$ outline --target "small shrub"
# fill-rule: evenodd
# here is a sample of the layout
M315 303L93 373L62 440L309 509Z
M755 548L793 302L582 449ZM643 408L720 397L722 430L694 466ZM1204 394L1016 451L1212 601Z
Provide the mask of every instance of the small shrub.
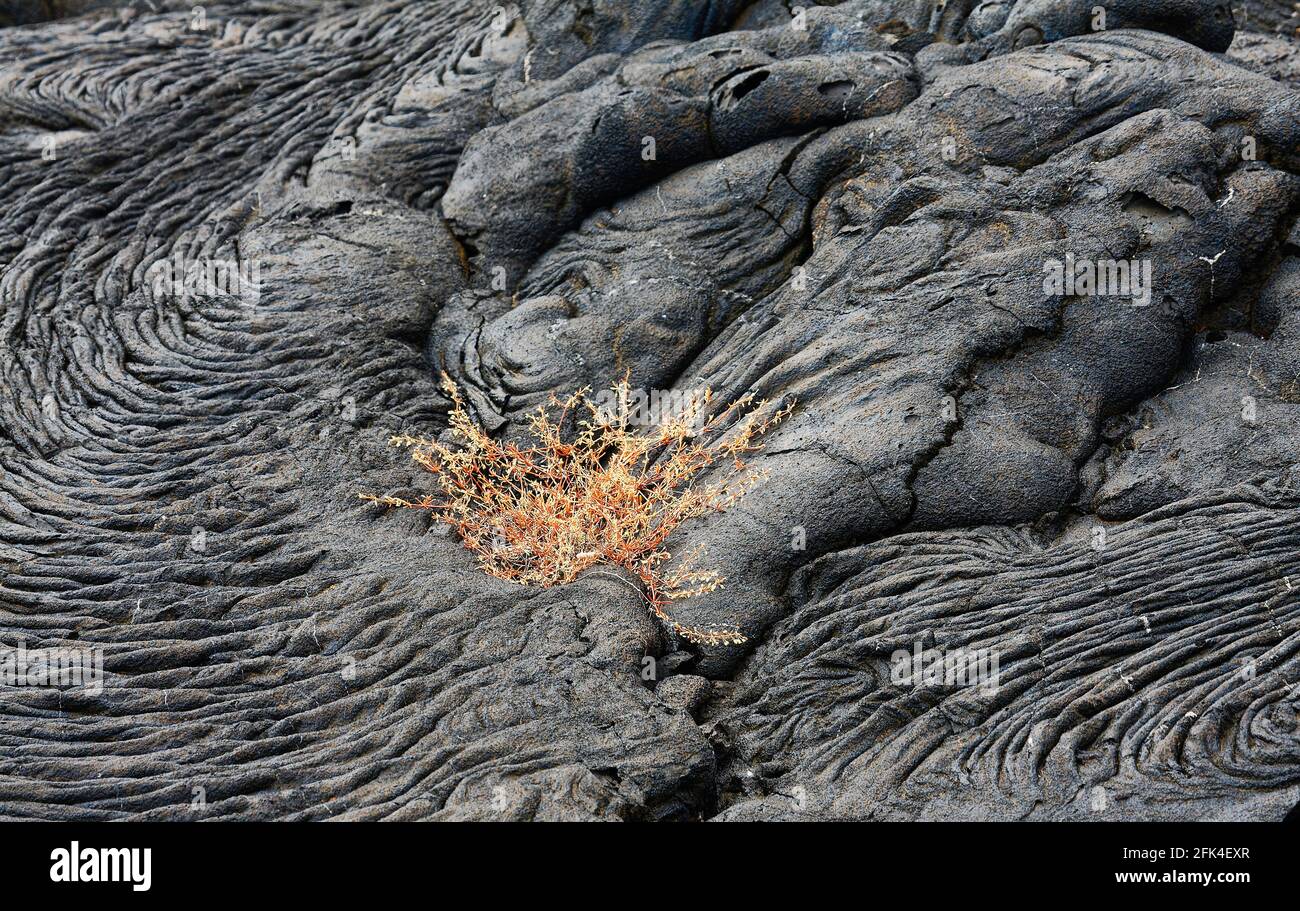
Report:
M457 387L444 372L441 384L453 404L449 421L455 445L405 435L393 436L389 443L409 449L415 462L437 476L439 491L414 502L390 496L361 495L363 499L386 506L433 510L441 521L452 527L488 574L507 581L547 587L572 581L584 570L602 564L623 567L641 580L650 611L666 626L689 641L704 644L742 644L746 638L737 630L693 628L676 622L664 611L668 602L718 589L725 581L716 571L700 567L705 555L698 547L687 553L671 573L663 567L672 555L663 548L670 533L686 520L730 507L764 476L748 467L743 457L760 449L759 438L788 415L793 405L774 410L746 395L706 420L702 419L712 394L707 391L649 433L630 429L626 409L599 408L584 388L565 399L551 398L553 415L541 406L529 419L529 444L496 441L469 417ZM724 474L709 485L696 486L701 473L717 465ZM611 387L616 401L626 403L629 390L626 380Z

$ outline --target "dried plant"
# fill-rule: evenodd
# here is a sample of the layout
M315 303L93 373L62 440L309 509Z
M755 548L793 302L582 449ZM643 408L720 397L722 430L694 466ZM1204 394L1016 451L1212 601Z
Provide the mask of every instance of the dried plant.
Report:
M414 461L437 476L440 491L414 502L391 496L362 495L363 499L386 506L433 510L441 521L451 526L489 575L512 582L547 587L572 581L587 568L603 564L625 568L642 582L650 611L681 637L700 644L742 644L746 639L738 630L689 628L666 614L667 602L718 589L725 580L715 571L698 567L705 554L698 548L684 554L676 569L667 572L665 540L683 521L731 506L764 476L747 465L743 457L760 449L759 438L788 415L793 405L773 410L745 395L705 420L711 392L691 397L683 411L661 422L652 432L638 432L629 426L627 379L611 387L618 408L598 407L584 388L563 400L551 396L551 410L540 407L529 418L529 444L496 441L472 420L453 381L444 372L441 385L452 402L450 424L454 445L406 435L391 437L391 444L410 449ZM703 473L717 466L718 479L697 487Z

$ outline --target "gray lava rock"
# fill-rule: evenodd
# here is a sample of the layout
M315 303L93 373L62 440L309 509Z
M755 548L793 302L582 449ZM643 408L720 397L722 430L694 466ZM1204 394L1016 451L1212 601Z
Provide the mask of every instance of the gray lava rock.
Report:
M80 2L0 5L0 660L20 646L101 658L103 686L0 685L0 819L1280 819L1300 800L1300 460L1300 57L1289 3L1169 0L1096 4L1074 0L852 0L795 14L779 1L319 2L304 0L192 3ZM384 443L392 433L442 434L448 421L438 370L455 378L484 426L512 438L550 394L629 379L646 396L711 388L718 407L747 393L796 408L753 461L767 476L738 506L679 527L668 549L703 546L727 584L670 607L684 624L742 629L747 644L707 649L677 641L651 618L630 576L598 571L546 591L493 580L427 513L375 510L357 492L417 495L431 480Z
M656 696L662 701L673 707L694 715L709 695L711 684L707 678L694 675L678 675L666 679L656 688Z

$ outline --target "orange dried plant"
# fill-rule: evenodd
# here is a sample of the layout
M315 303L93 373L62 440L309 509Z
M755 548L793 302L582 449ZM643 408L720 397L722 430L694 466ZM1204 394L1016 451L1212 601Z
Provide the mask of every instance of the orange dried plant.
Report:
M671 572L664 568L671 555L664 546L671 532L688 519L732 506L765 475L750 468L743 457L761 448L760 437L790 414L793 404L774 410L746 395L703 420L712 396L708 390L687 400L687 406L646 433L629 427L627 379L611 388L617 408L599 407L584 388L562 400L551 395L552 412L541 406L528 419L528 445L496 441L471 419L455 384L444 372L441 386L451 400L450 426L455 446L408 435L393 436L389 443L409 449L415 462L438 476L439 491L414 502L391 496L361 495L363 499L386 506L433 510L478 557L482 570L499 579L545 587L573 581L584 569L603 564L622 567L641 581L650 611L677 635L700 644L740 644L746 639L738 630L689 627L670 618L665 609L668 602L718 589L725 581L716 571L698 568L704 551L692 548ZM703 473L716 467L719 478L698 486Z

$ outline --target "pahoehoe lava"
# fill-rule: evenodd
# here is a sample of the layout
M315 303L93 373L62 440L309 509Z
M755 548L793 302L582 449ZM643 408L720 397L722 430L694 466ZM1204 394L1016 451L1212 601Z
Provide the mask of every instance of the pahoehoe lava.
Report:
M0 1L0 648L101 650L103 689L0 685L0 819L1282 819L1300 798L1300 18L1282 0L1114 0L1098 24L1093 0L854 0L793 11L780 0L520 0L516 3L257 0L195 4L173 0ZM673 552L703 545L728 584L672 607L684 624L742 629L746 644L708 648L676 640L648 616L633 585L606 572L542 591L494 580L426 513L376 511L357 491L414 496L429 480L384 443L393 432L438 436L448 424L439 371L455 379L485 427L509 437L548 396L611 383L798 403L754 460L767 479L735 507L678 528ZM1076 260L1150 264L1149 299L1050 291L1044 264ZM892 655L964 649L998 654L996 687L898 682ZM253 294L171 281L184 264L224 264Z

